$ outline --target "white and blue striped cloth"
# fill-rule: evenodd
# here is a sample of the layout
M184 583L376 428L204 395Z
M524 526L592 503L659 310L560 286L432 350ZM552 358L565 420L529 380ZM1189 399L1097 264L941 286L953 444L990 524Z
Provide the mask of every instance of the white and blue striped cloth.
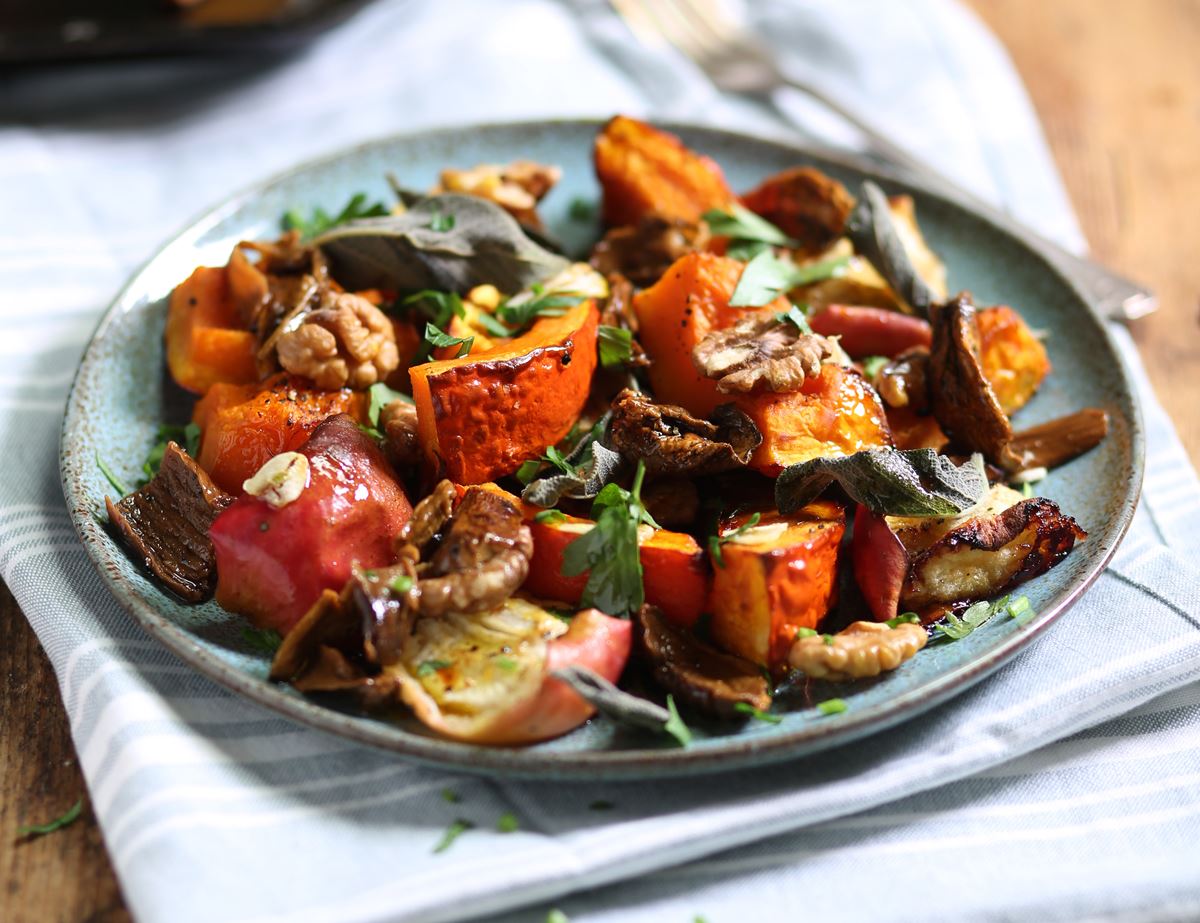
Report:
M149 639L108 595L74 536L60 493L55 452L65 393L91 327L124 278L190 215L264 174L367 137L440 123L624 111L779 130L763 111L722 97L684 60L639 48L599 1L564 7L549 0L377 2L294 58L248 65L187 60L5 76L0 113L0 568L56 667L93 805L133 914L144 923L504 920L540 922L555 903L575 921L912 920L1195 920L1200 915L1200 578L1193 563L1200 538L1200 484L1144 377L1128 335L1115 331L1139 382L1150 446L1144 500L1112 567L1068 616L995 676L919 720L806 761L708 780L573 785L495 780L437 772L291 724L210 684ZM762 32L943 169L1068 245L1081 241L1026 97L997 42L952 0L797 2L754 5ZM431 851L455 817L477 825L445 853ZM805 112L814 133L839 140L827 118ZM522 818L518 833L493 832L505 810Z

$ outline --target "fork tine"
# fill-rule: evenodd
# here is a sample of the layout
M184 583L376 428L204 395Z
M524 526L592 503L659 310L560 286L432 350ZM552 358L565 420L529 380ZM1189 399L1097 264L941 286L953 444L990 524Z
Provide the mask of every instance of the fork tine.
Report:
M610 0L611 4L640 42L648 45L661 47L669 43L664 35L657 25L650 17L643 0Z
M652 45L672 45L689 58L702 57L706 52L706 42L689 25L687 12L682 13L671 4L662 0L610 0L618 13L638 38Z
M710 53L717 52L733 43L741 41L745 36L744 28L729 12L720 0L658 0L662 3L673 7L676 17L683 22L692 34L696 36L697 42Z

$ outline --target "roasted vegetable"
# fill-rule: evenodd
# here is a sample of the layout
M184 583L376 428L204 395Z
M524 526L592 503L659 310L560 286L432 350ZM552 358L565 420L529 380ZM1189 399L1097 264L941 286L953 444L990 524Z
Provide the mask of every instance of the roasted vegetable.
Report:
M798 243L805 254L814 255L825 250L841 236L855 200L841 183L812 167L797 167L772 175L753 190L740 196L742 205L769 221Z
M165 334L166 359L172 378L183 388L202 395L215 383L245 384L257 380L256 338L244 325L230 291L226 267L199 267L172 292L169 303Z
M693 363L693 351L713 331L730 327L747 316L747 310L729 306L729 300L743 271L743 263L707 253L692 253L673 263L659 282L634 296L633 306L639 322L639 339L653 362L648 372L656 400L681 406L697 416L706 417L720 404L728 401L729 397L720 393L715 382L700 373ZM788 311L790 304L782 296L767 308L775 312Z
M840 345L849 356L856 359L871 356L894 357L908 349L918 346L929 347L931 343L931 329L927 321L882 308L830 304L808 318L814 332L826 336L838 336Z
M979 334L981 367L1005 413L1012 415L1028 402L1051 369L1046 350L1017 312L1007 306L1002 305L978 310L975 316Z
M722 207L735 199L716 163L687 149L677 137L629 117L618 116L611 119L596 138L594 156L596 174L603 191L603 219L608 226L635 225L646 215L696 222L707 209Z
M278 484L265 486L282 499L244 493L214 521L210 533L216 554L218 577L216 599L225 609L245 615L258 626L272 628L286 634L316 601L324 589L340 590L350 577L353 564L367 569L392 563L392 540L413 513L403 490L397 485L379 448L350 417L341 414L322 423L296 453L306 461L281 469ZM284 482L292 477L298 481L295 499L279 504L292 492Z
M722 523L718 531L722 561L715 566L710 603L712 636L725 650L774 670L784 665L798 629L816 629L836 602L838 549L846 527L845 512L838 504L820 500L789 516L764 510L755 524L749 526L750 514L743 513Z
M695 476L724 472L744 466L762 439L751 420L732 404L721 405L714 411L711 421L697 419L682 408L653 402L640 392L625 388L613 401L610 437L613 446L629 459L644 461L648 471Z
M419 435L429 469L460 483L481 483L515 472L524 461L539 455L566 435L584 407L596 362L596 336L598 312L592 299L585 299L558 317L541 317L526 334L493 349L459 359L440 360L413 367L410 376L418 415Z
M299 448L321 422L333 415L345 413L364 423L368 403L365 393L345 389L329 392L313 390L306 380L279 374L259 384L243 385L217 384L194 406L193 421L201 427L202 437L197 460L217 485L234 494L272 456Z

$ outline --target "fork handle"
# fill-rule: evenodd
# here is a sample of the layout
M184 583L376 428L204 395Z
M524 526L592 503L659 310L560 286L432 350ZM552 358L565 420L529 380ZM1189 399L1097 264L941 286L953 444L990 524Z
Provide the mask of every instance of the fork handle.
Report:
M1145 286L1114 272L1091 260L1078 256L1023 224L969 190L964 188L875 129L851 109L816 86L781 74L780 78L790 87L813 99L855 128L867 142L867 156L887 167L897 169L924 183L959 200L964 200L990 220L1036 246L1062 272L1082 289L1100 314L1108 319L1126 322L1148 315L1158 308L1157 296ZM771 102L781 115L788 116L786 111L773 96Z

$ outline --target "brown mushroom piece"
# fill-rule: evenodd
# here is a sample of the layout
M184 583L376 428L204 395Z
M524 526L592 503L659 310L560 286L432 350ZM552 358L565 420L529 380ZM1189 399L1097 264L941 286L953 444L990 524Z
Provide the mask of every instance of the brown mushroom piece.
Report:
M806 379L818 376L824 361L840 358L841 352L832 341L819 335L801 332L795 324L781 320L772 312L759 312L745 318L732 327L712 332L694 348L692 356L694 365L701 374L716 381L718 390L724 392L746 393L762 387L773 392L799 391Z
M416 506L413 518L401 533L400 563L410 562L415 576L415 610L422 616L439 616L451 611L478 612L498 606L511 596L526 578L533 547L531 532L523 522L520 510L498 493L479 487L469 487L455 509L450 507L457 488L447 479Z
M411 468L421 460L416 406L411 401L398 398L390 402L382 408L379 418L379 426L385 437L384 446L389 459L398 469Z
M929 351L922 347L914 347L889 360L875 375L873 383L887 406L894 408L906 407L918 414L925 414L929 411L930 398L928 380Z
M1093 448L1101 442L1107 434L1109 422L1107 413L1100 409L1090 408L1014 433L1009 448L1021 470L1041 467L1052 468L1064 463Z
M737 708L739 704L763 711L771 706L771 696L767 681L757 666L749 661L720 651L702 642L691 633L670 623L656 607L646 605L635 615L635 645L651 666L655 680L678 699L708 714L723 718L743 717Z
M981 452L987 460L1006 470L1015 470L1020 467L1009 451L1008 445L1012 438L1011 426L980 364L980 339L975 314L976 310L968 293L961 293L951 301L931 306L932 345L928 367L928 380L937 384L930 389L930 401L933 414L954 445L970 452Z
M213 521L234 499L215 485L206 473L175 442L169 442L159 469L148 484L115 503L106 496L105 502L110 521L135 559L142 563L159 582L186 601L196 603L207 600L214 592L216 577L215 553L208 533Z
M721 473L744 466L763 438L751 419L732 404L722 405L715 410L711 422L697 418L681 407L655 403L642 393L626 388L613 399L609 437L613 447L630 460L643 460L648 471L693 476Z
M643 505L652 518L664 529L677 530L686 530L695 523L700 511L700 497L695 483L687 477L677 476L666 476L650 481L643 486L641 496Z
M655 215L647 215L637 225L613 228L593 248L590 259L591 265L603 274L620 273L640 288L653 285L677 259L691 252L704 249L710 240L710 233L705 222L694 223L679 219L669 219Z

